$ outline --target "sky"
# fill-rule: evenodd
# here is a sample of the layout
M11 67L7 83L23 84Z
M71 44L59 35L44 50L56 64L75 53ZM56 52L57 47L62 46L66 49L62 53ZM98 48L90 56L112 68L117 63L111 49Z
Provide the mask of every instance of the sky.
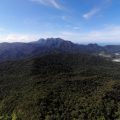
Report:
M120 0L0 0L0 43L3 42L26 42L35 41L41 38L49 38L53 37L54 38L58 37L63 39L65 40L69 40L76 43L120 43Z

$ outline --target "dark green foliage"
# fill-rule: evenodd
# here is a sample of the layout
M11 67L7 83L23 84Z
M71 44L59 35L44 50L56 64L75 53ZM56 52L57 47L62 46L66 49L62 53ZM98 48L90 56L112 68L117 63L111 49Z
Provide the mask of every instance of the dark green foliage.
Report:
M0 63L0 119L3 120L64 120L109 120L120 119L120 75L119 73L120 69L120 65L103 59L87 55L79 54L81 53L67 54L57 53L53 55L47 55L33 58L14 61L6 61Z

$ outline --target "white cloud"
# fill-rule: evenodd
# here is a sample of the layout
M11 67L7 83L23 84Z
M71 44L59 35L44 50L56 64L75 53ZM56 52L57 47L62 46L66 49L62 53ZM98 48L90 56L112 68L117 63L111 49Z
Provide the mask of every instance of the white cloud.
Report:
M110 37L115 38L120 38L120 26L110 25L106 26L105 27L103 30L99 31L91 31L88 35L92 37L97 37L102 38L103 37L108 38L112 38Z
M47 32L43 34L10 34L6 35L8 34L5 35L5 34L1 36L0 34L0 43L3 42L10 42L8 43L15 42L26 42L24 43L38 40L41 38L50 38L52 36L57 37L61 37L62 39L63 36L58 35L52 32L48 32L50 31Z
M6 36L5 41L10 42L17 42L21 41L22 42L26 42L28 40L28 36L24 35L12 34L8 35L7 34L7 38Z
M28 36L24 36L26 35L22 36L21 35L20 40L22 40L26 41L28 38Z
M99 6L99 7L93 9L88 13L83 15L84 18L87 19L94 15L95 14L102 9L106 7L107 4L111 1L113 0L103 0ZM99 17L104 17L101 15L99 15Z
M66 25L66 27L72 27L70 25Z
M86 32L80 32L82 33L77 32L65 31L60 32L59 34L66 36L68 39L69 40L76 42L90 42L88 43L92 42L96 42L94 43L100 42L104 42L102 43L107 42L111 43L109 42L113 42L115 43L120 42L120 26L112 25L105 25L104 29L100 30L94 30Z
M83 15L84 18L87 19L94 15L95 14L101 9L98 8L96 9L91 10L89 13Z
M5 35L0 35L0 42L27 42L33 40L35 37L36 36L28 35L14 34L10 34L6 35L4 34Z
M67 18L65 17L67 16L62 16L62 19L68 22L69 22L71 21Z
M64 39L70 40L74 42L97 42L95 43L100 42L113 42L115 43L120 42L120 26L114 25L104 25L102 30L93 30L85 32L82 32L82 29L81 32L79 32L73 31L73 29L66 31L58 31L52 32L54 31L48 31L44 33L38 34L16 34L0 35L0 42L26 42L35 41L41 38L47 38L51 37L51 35L54 37L60 37Z
M44 0L29 0L31 1L35 1L39 2L43 4L46 4L42 1Z
M67 28L71 28L75 30L82 28L80 27L71 27L70 25L66 25Z
M69 25L66 25L67 28L73 28Z
M91 42L89 41L94 42L110 42L108 43L112 42L116 43L114 42L120 42L120 26L112 25L106 25L104 29L103 30L93 31L95 30L85 33L81 34L84 35L80 38L83 39L84 41Z
M50 0L53 5L57 8L60 9L60 7L54 0Z
M15 39L12 34L10 35L8 35L6 39L7 41L11 40L15 40Z
M64 16L61 17L63 18L61 19L66 20L66 17Z
M82 28L80 27L74 27L75 30Z
M36 1L42 4L46 5L50 5L51 4L58 9L61 9L60 4L59 6L57 2L54 1L56 0L29 0L32 1Z
M0 28L0 31L2 31L6 29Z

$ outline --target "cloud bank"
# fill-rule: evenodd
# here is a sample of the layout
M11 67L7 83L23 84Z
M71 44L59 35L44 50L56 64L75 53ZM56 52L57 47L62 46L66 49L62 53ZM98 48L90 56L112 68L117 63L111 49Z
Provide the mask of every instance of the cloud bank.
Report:
M82 42L80 41L84 42L88 42L90 43L93 42L97 42L95 43L100 42L104 42L102 43L107 42L111 42L109 43L115 42L120 43L120 26L114 25L105 25L103 30L93 30L86 32L78 32L64 31L59 34L61 34L65 36L67 37L65 38L69 38L67 39L72 41L74 40L76 42Z
M80 28L77 32L73 30L76 28L77 30L78 28L79 27L71 28L71 30L67 31L68 30L64 31L58 31L54 32L52 31L44 33L38 34L15 34L1 35L0 33L0 42L26 42L35 41L41 38L48 38L52 36L55 37L61 37L63 39L71 40L73 42L89 42L89 43L93 42L97 43L98 42L104 42L102 43L106 42L113 43L111 42L116 43L114 42L119 43L120 43L120 26L114 25L104 25L104 28L101 30L93 30L85 32L82 32L82 28Z

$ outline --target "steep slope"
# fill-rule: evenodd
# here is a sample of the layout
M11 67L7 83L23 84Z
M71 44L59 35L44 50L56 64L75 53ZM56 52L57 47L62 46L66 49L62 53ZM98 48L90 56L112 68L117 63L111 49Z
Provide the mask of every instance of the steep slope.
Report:
M119 81L120 77L119 73L120 69L120 65L118 64L95 57L78 53L62 54L64 53L56 53L52 55L47 55L33 58L14 61L6 61L0 63L0 89L1 87L0 96L0 119L5 120L5 119L20 120L50 120L50 119L54 120L61 119L59 120L65 119L69 120L74 119L83 119L81 120L88 119L92 120L95 119L108 119L112 120L115 119L120 118L120 112L119 114L120 105L119 107L120 101L120 83Z

